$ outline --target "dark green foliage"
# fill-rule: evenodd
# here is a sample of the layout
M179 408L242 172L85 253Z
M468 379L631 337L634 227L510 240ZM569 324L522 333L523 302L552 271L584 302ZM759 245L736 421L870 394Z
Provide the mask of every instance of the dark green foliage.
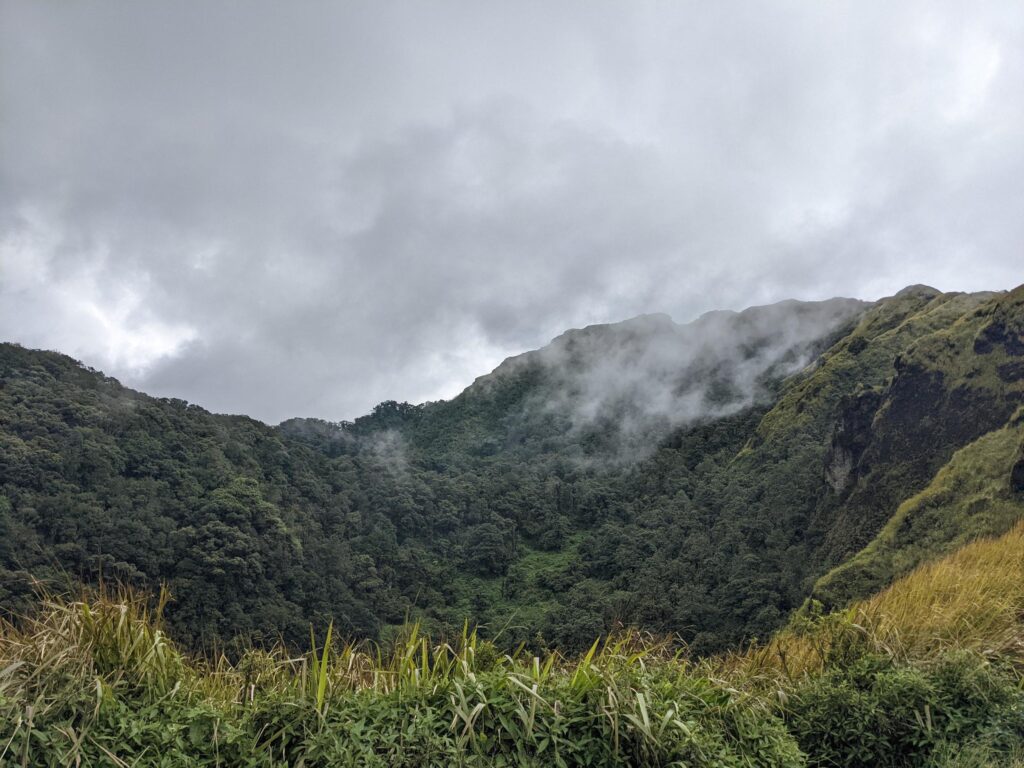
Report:
M1024 695L1011 676L1001 672L983 659L969 654L947 656L918 666L898 665L889 657L867 656L829 669L799 686L791 695L786 717L788 726L808 756L810 765L863 767L931 765L936 754L980 738L1005 755L1024 741Z
M401 623L424 582L443 584L439 572L447 566L421 548L400 549L400 541L421 531L435 503L433 490L419 476L392 471L383 459L334 458L284 439L274 430L247 418L215 416L180 401L153 399L131 391L65 357L0 346L0 481L3 491L0 525L5 531L0 587L14 597L26 591L17 571L62 582L104 577L153 588L167 581L175 598L167 613L175 634L196 645L231 638L304 641L310 620L335 615L347 634L374 636L385 622ZM429 600L442 605L443 595ZM448 503L461 501L454 492Z
M767 635L807 598L814 581L872 540L904 500L923 489L957 449L1005 423L1024 395L1015 367L1022 291L998 296L947 294L917 287L871 307L815 343L784 352L752 382L741 382L740 364L772 348L771 309L730 319L743 341L731 355L716 355L714 337L671 385L704 388L704 418L654 420L626 388L590 420L573 419L586 396L571 373L612 351L629 367L657 334L677 334L663 318L567 333L557 368L543 350L508 362L451 401L419 405L386 402L351 424L295 419L273 429L250 419L215 415L181 401L149 398L57 354L0 344L0 607L10 611L25 603L30 575L66 584L111 578L152 589L165 581L175 598L166 612L172 633L195 648L233 643L230 653L282 637L291 644L305 643L309 623L333 620L342 636L385 638L410 617L443 634L475 621L505 644L576 651L621 624L677 635L699 654ZM835 596L839 602L886 583L898 570L896 557ZM953 537L935 537L920 545L920 560L940 554ZM1009 468L1000 488L1014 494ZM796 359L814 362L794 373Z

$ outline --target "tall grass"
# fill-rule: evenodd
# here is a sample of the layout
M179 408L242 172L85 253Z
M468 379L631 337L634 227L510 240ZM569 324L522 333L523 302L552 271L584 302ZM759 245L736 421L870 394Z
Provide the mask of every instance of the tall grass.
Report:
M70 601L47 598L38 615L0 631L0 765L445 765L667 765L672 763L720 765L800 765L800 753L777 713L758 699L690 671L665 644L631 632L598 643L580 659L502 653L467 627L460 637L434 644L414 625L388 649L366 643L332 643L331 629L304 654L292 655L282 648L250 651L237 661L189 659L169 643L159 627L159 602L153 610L138 596L125 591Z
M864 652L878 652L903 660L928 658L947 650L963 649L1016 660L1024 660L1024 522L1001 537L976 541L940 560L923 565L874 596L853 604L849 609L824 616L815 616L813 608L793 621L766 644L718 658L714 667L721 673L741 677L793 680L820 671L825 665Z
M1024 744L1024 701L1014 669L1024 658L1024 524L997 540L979 541L943 560L926 566L839 615L805 616L762 646L710 660L687 660L667 642L630 631L597 642L581 658L501 652L468 627L457 637L434 641L413 624L390 646L336 641L330 625L312 637L307 653L254 649L235 660L189 658L169 641L160 626L165 593L152 602L122 589L67 600L44 596L37 615L0 627L0 765L223 766L579 766L1016 765L1013 750Z

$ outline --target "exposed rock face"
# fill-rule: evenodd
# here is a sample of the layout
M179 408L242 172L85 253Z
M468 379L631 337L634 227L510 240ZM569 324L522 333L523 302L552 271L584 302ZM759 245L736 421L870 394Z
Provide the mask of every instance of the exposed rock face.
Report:
M876 397L880 400L873 412L864 403L865 413L860 415L857 408L848 409L843 416L843 423L836 433L826 470L826 479L834 490L843 492L842 511L829 534L826 547L836 563L867 544L901 502L923 486L957 449L1005 423L1019 404L1019 398L1011 396L1000 398L989 390L954 384L944 372L898 357L894 362L896 374L887 390ZM1024 470L1022 466L1019 477L1024 486Z
M1011 482L1011 489L1016 493L1024 493L1024 457L1012 467L1010 482Z
M998 366L997 371L999 378L1006 383L1011 383L1024 380L1024 360L1005 363Z
M1018 451L1018 458L1011 469L1010 478L1010 488L1013 493L1017 493L1024 494L1024 445L1023 443Z
M838 493L847 487L855 466L855 457L851 451L833 441L833 445L828 456L825 473L826 480L831 488Z
M1024 356L1024 340L1014 329L1010 328L1003 322L996 321L983 328L974 342L974 351L979 354L988 354L995 350L996 345L1002 345L1007 355L1016 357Z
M870 389L850 399L843 407L840 420L834 431L829 451L826 457L825 476L827 482L834 492L840 493L850 486L855 479L855 472L863 454L871 439L871 423L882 401L882 393Z

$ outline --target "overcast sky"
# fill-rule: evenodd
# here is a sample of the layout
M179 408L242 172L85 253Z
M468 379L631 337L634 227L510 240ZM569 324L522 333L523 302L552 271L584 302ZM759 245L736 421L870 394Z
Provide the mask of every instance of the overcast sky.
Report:
M946 290L1004 289L1024 281L1024 3L1008 2L503 2L85 2L0 0L0 339L66 352L136 388L274 422L295 414L350 419L384 399L419 401L451 396L511 354L542 345L567 328L659 311L685 322L709 309L841 295L875 299L918 281Z

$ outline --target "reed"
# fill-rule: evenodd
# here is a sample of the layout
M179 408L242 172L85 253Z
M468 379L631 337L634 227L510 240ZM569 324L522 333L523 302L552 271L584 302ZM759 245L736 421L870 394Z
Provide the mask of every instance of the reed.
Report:
M808 612L766 643L712 659L691 659L670 640L627 630L596 641L582 657L501 651L466 625L459 636L433 641L418 624L409 624L389 646L337 640L331 624L299 655L282 647L248 650L238 659L189 657L169 641L160 624L166 591L152 600L123 588L103 588L69 598L43 594L37 614L0 626L0 765L423 766L613 766L694 765L727 766L869 765L887 752L906 753L906 765L1019 765L1013 734L1024 736L1024 699L1016 672L1024 658L1024 523L998 539L978 541L939 561L921 567L886 590L842 612L821 616ZM849 731L850 711L860 713L863 731ZM876 751L849 746L872 743Z

